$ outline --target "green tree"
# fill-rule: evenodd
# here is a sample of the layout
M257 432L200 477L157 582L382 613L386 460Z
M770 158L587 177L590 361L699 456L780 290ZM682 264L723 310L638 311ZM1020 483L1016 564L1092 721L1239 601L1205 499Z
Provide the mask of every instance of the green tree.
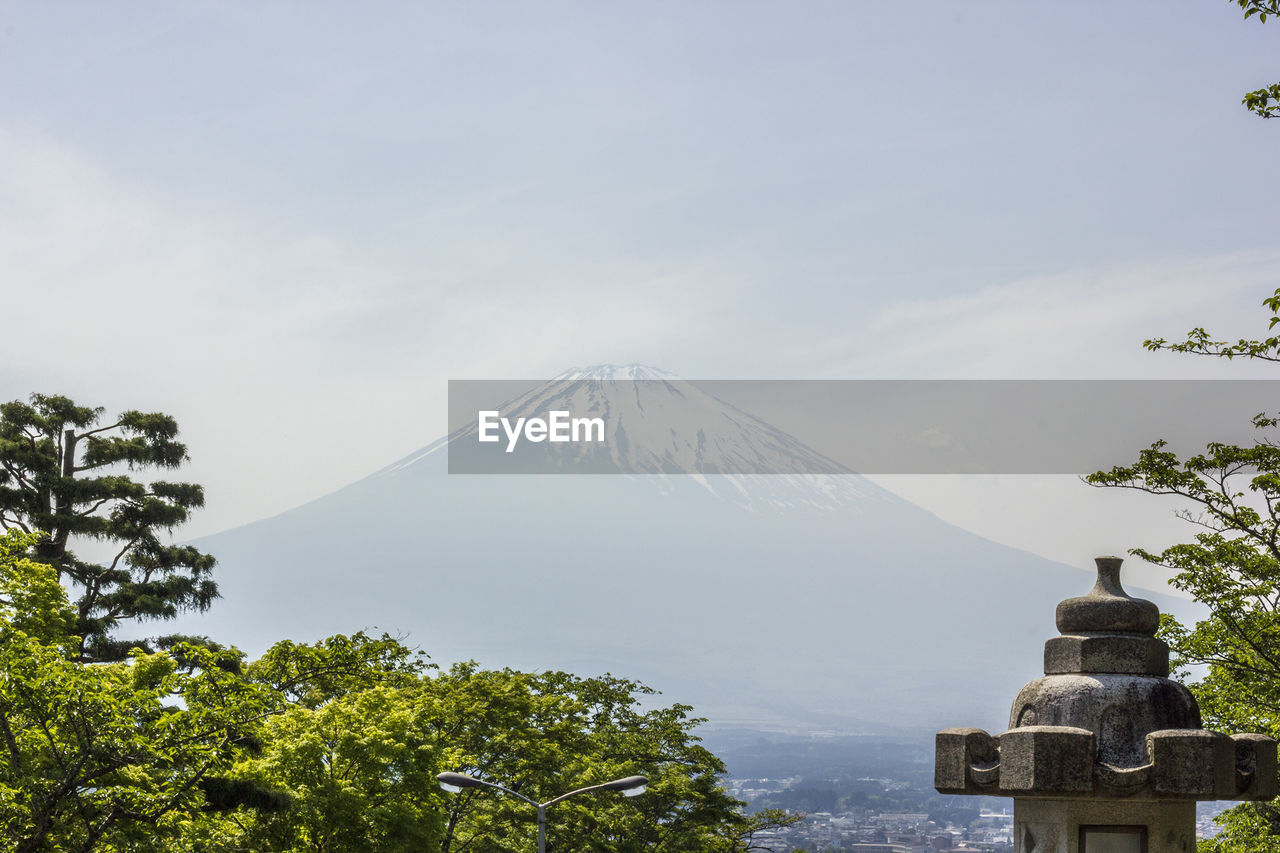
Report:
M385 686L364 689L336 698L315 710L297 705L266 722L262 735L265 744L259 754L241 764L236 772L264 786L287 790L291 803L288 809L257 814L244 834L244 848L259 851L306 851L310 853L413 853L436 848L441 842L444 807L436 780L438 747L431 738L420 710L414 707L410 692Z
M26 559L23 555L39 537L11 529L0 536L0 627L0 642L14 632L19 632L49 644L69 644L75 615L66 597L66 592L49 566Z
M318 851L387 851L431 849L439 843L442 808L435 778L435 748L422 736L420 716L408 706L408 696L421 675L435 666L391 636L371 637L361 632L350 636L336 635L310 645L282 640L246 668L246 678L269 689L282 703L283 714L266 722L258 732L254 750L242 752L240 761L221 783L225 791L216 804L216 813L190 834L191 850ZM283 794L288 808L276 808Z
M1264 118L1271 118L1280 115L1280 82L1278 82L1246 94L1242 102L1246 108ZM1260 23L1265 23L1269 17L1280 16L1280 0L1231 0L1243 10L1245 19L1256 17Z
M1205 676L1192 686L1207 726L1224 731L1260 731L1280 738L1280 447L1274 432L1280 420L1264 413L1252 419L1259 438L1249 446L1209 443L1205 452L1181 459L1160 440L1141 452L1135 464L1093 473L1085 481L1100 487L1127 488L1180 499L1184 505L1177 513L1199 529L1191 542L1174 545L1158 553L1135 547L1130 553L1175 572L1171 583L1208 607L1209 617L1189 627L1163 615L1162 634L1173 650L1175 665L1185 677L1187 665L1203 665ZM1280 809L1276 803L1242 805L1229 812L1227 831L1206 846L1212 851L1280 849ZM1217 341L1201 327L1190 331L1184 340L1172 343L1160 338L1145 341L1146 348L1233 359L1238 357L1280 361L1280 339ZM1280 288L1263 303L1271 312L1270 328L1280 324Z
M742 803L729 796L719 783L724 764L700 744L694 730L701 722L684 704L645 709L656 693L638 682L609 676L582 678L562 672L531 673L480 670L475 664L460 664L422 684L421 698L441 749L442 769L461 771L502 785L541 802L575 789L630 775L649 777L648 792L632 799L605 792L566 799L547 810L548 850L599 851L732 851L749 849L751 835L777 823L775 813L750 819L742 813ZM488 789L467 789L449 799L442 853L496 853L522 847L534 849L536 823L530 805Z
M73 614L52 567L23 558L37 536L12 533L0 540L0 592L6 604L0 611L0 835L15 853L42 851L133 851L141 853L171 849L206 804L202 782L232 764L242 738L279 704L272 692L239 675L239 654L180 644L169 653L135 653L127 663L89 665L69 658L68 647L75 643L58 623Z
M218 838L218 848L280 853L335 850L439 850L443 853L486 853L534 847L536 824L532 808L517 799L480 789L445 796L434 779L441 770L465 771L543 801L580 787L627 775L648 775L651 785L643 796L625 799L610 793L588 794L558 803L548 811L548 849L583 851L743 851L759 848L753 839L761 831L799 819L776 811L747 816L718 783L724 767L692 733L699 722L684 705L648 708L655 693L637 682L612 677L584 678L558 672L536 674L459 664L441 673L391 638L356 635L309 645L282 642L245 670L249 678L289 696L289 709L261 726L259 750L244 754L231 776L265 790L278 790L290 797L290 809L278 812L238 808L205 822L201 838Z
M436 668L422 653L416 652L388 634L375 638L360 631L352 635L336 635L309 645L286 640L278 642L248 668L249 678L275 690L289 703L313 710L327 702L359 690L381 686L414 687L423 673Z
M743 851L761 849L757 833L799 819L772 809L748 816L718 782L725 767L693 734L700 721L685 705L660 706L651 688L613 676L582 678L562 672L526 673L459 664L444 673L392 636L340 635L309 645L284 640L247 666L238 651L178 642L155 654L137 648L122 662L93 663L78 659L77 614L52 564L25 556L51 537L12 529L0 537L0 837L2 850L120 853L212 853L219 850L276 853L440 850L444 853L507 851L534 841L534 814L520 801L476 791L446 797L434 779L442 769L464 770L541 799L620 776L649 776L650 791L635 800L611 794L586 795L557 804L549 818L550 849L564 851Z
M162 543L161 536L186 521L191 511L204 505L200 485L165 481L141 482L129 475L141 469L174 469L189 459L174 419L166 414L126 411L109 423L103 423L103 408L80 407L65 397L35 394L27 404L19 401L0 404L0 526L29 533L44 532L35 548L35 558L54 567L59 578L71 581L79 592L73 634L81 638L77 652L84 660L123 660L134 646L151 649L145 641L112 636L119 623L128 620L168 619L185 610L204 611L217 596L217 588L210 576L215 560L192 547ZM93 541L107 547L112 555L102 563L78 558L72 547ZM158 645L183 639L171 637Z

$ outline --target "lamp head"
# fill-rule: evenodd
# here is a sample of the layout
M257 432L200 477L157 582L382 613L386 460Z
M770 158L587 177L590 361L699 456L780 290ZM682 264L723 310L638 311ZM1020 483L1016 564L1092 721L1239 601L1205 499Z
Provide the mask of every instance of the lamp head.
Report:
M625 796L635 796L645 792L648 781L647 777L641 776L631 776L604 783L601 787L607 790L615 790L620 792Z
M451 793L458 793L464 788L482 787L482 783L468 775L454 772L443 772L438 774L436 778L444 790Z

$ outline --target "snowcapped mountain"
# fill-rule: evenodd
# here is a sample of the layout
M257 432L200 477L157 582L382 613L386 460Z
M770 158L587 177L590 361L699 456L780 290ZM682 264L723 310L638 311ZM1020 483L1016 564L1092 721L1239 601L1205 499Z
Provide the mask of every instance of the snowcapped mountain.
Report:
M595 365L569 370L504 402L491 401L497 414L511 423L559 410L585 417L598 416L604 425L601 442L523 444L515 455L504 453L503 440L487 447L478 442L478 423L472 419L446 437L374 474L387 477L414 465L437 464L451 455L450 470L518 473L539 472L646 475L651 485L668 492L671 477L689 478L703 488L747 508L798 506L833 509L870 500L898 500L873 486L841 464L809 448L800 441L673 374L644 365Z
M633 364L628 365L598 364L579 368L570 368L552 378L552 381L594 380L605 381L649 380L679 382L681 377L664 370L646 365Z
M847 472L788 435L671 375L644 366L575 369L493 407L510 416L528 416L556 408L609 413L610 440L585 450L562 444L565 453L596 453L591 462L612 476L450 474L444 438L339 491L281 515L207 538L198 544L219 558L218 578L224 597L209 614L181 625L256 652L282 636L302 640L373 627L403 635L442 663L475 658L486 665L624 675L639 678L714 720L874 731L953 724L956 718L999 729L1016 688L1040 671L1043 641L1054 634L1055 603L1088 590L1092 575L975 537ZM795 462L835 466L820 474L742 472L796 471ZM1187 607L1159 597L1162 609Z

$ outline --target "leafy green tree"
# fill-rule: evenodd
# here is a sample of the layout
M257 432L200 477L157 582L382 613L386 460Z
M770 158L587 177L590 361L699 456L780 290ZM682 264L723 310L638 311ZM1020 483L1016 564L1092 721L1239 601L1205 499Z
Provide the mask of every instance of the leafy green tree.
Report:
M0 838L10 840L14 853L41 851L169 851L206 804L201 782L233 763L241 738L279 705L274 693L239 675L239 654L180 644L168 653L134 653L128 662L91 666L69 658L68 646L76 644L59 623L74 615L52 567L23 558L37 536L11 533L0 540L0 689Z
M0 536L0 636L0 642L7 640L11 633L18 632L49 644L65 644L71 642L71 630L76 617L67 599L65 590L58 582L56 574L46 565L33 562L23 556L37 537L11 529Z
M543 801L581 787L636 773L650 777L649 791L636 799L605 792L567 799L548 812L548 849L583 851L744 851L758 848L757 833L799 819L776 811L747 816L718 783L723 764L697 742L688 706L645 708L654 692L636 682L612 677L584 678L557 672L535 674L458 664L442 674L391 638L356 635L305 645L282 642L245 670L249 678L289 696L290 708L261 726L259 750L243 756L231 776L290 797L288 811L237 809L206 822L203 837L219 837L216 849L250 849L264 853L340 850L439 850L443 853L483 853L535 846L535 811L522 801L486 789L445 796L434 778L443 769L467 772Z
M278 786L288 791L292 805L286 810L259 813L245 835L246 849L261 851L308 851L312 853L413 853L436 848L441 842L444 807L436 780L438 748L429 735L426 722L406 691L388 687L374 687L347 694L314 709L296 705L267 722L262 733L265 744L260 753L237 768L242 775L266 786Z
M1199 841L1200 853L1280 853L1280 812L1273 803L1238 806L1221 815L1219 819L1223 829L1216 837Z
M1246 108L1264 118L1273 118L1280 114L1280 82L1245 94L1242 102ZM1245 19L1256 17L1260 23L1265 23L1269 17L1280 16L1280 0L1231 0L1244 10Z
M719 784L723 764L699 743L688 705L654 706L654 691L636 682L610 676L582 678L562 672L526 673L459 664L444 673L391 636L335 636L310 645L283 641L249 665L236 650L181 643L154 654L136 648L124 662L93 663L78 659L77 615L52 563L27 558L48 536L11 530L0 537L0 839L12 840L3 850L127 853L302 853L440 850L444 853L507 851L534 841L534 814L520 801L474 791L447 797L434 780L440 770L464 770L544 800L579 787L637 773L650 777L650 791L635 800L604 793L563 800L550 814L550 849L564 851L743 851L759 849L758 833L800 819L771 809L748 816Z
M438 845L441 812L433 751L424 747L417 717L406 712L407 692L433 664L389 635L373 638L361 632L350 636L336 635L310 645L282 640L244 670L248 679L270 690L280 700L283 713L259 728L253 750L242 751L239 763L222 779L208 815L188 832L186 850L322 851L327 850L426 850Z
M1163 615L1162 635L1170 644L1183 677L1188 665L1204 665L1205 677L1191 686L1208 727L1226 731L1259 731L1280 738L1280 447L1274 432L1280 420L1264 413L1252 419L1259 436L1251 446L1211 443L1203 453L1180 459L1162 440L1141 451L1135 463L1092 474L1085 479L1095 486L1132 489L1183 500L1178 514L1198 528L1193 541L1175 545L1156 553L1137 547L1130 553L1175 572L1171 583L1208 607L1209 616L1191 627ZM1207 849L1222 852L1280 849L1280 810L1276 803L1242 805L1229 812L1227 831L1206 845ZM1231 359L1238 357L1280 361L1280 339L1221 341L1197 327L1175 344L1159 338L1144 342L1147 348ZM1263 303L1271 312L1270 328L1280 324L1280 288Z
M204 505L200 485L165 481L141 482L129 475L140 469L174 469L189 459L174 419L164 414L127 411L110 423L102 423L104 409L78 406L66 397L35 394L28 403L14 401L0 405L0 526L29 533L44 532L35 549L35 558L54 567L59 578L71 581L79 593L73 634L81 638L77 652L85 660L123 660L134 646L151 649L143 640L114 638L113 631L125 620L169 619L186 610L204 611L217 596L217 588L210 575L215 559L191 547L162 543L161 536L186 521L191 511ZM71 547L91 541L107 545L112 555L104 563L80 559Z
M601 851L732 851L749 849L750 837L779 815L749 818L718 783L724 764L700 744L693 730L702 722L684 705L644 709L654 691L634 681L608 676L585 679L562 672L524 673L511 670L485 671L472 664L460 664L423 684L421 697L441 748L442 769L461 771L502 785L541 802L575 789L630 775L646 775L650 781L646 794L628 799L604 791L563 800L548 810L548 850ZM534 845L536 824L530 805L488 789L467 789L449 799L442 853L496 853Z
M286 640L275 643L261 658L249 665L248 674L252 680L269 686L290 703L314 710L329 701L359 690L379 686L409 687L416 685L421 674L437 667L426 660L426 656L407 647L387 633L375 638L358 631L352 635L336 635L309 645Z
M645 796L623 800L615 794L586 795L557 804L549 818L550 849L565 851L744 851L761 849L758 833L800 819L772 809L749 816L719 785L723 764L698 743L688 705L653 706L654 691L629 679L483 670L463 663L444 673L391 636L335 636L310 645L284 641L247 666L238 651L179 642L156 654L136 648L124 662L93 663L78 659L77 618L54 565L25 556L50 537L12 529L0 537L0 839L12 840L3 850L153 853L384 851L506 851L534 841L534 814L521 801L469 791L458 797L443 794L434 778L443 769L470 771L540 799L617 777L642 773L651 780Z

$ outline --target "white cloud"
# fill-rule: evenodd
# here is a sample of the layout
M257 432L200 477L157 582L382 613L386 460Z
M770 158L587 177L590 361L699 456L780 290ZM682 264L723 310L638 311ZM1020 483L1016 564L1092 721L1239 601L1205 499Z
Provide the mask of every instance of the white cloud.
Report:
M1268 315L1260 302L1280 285L1280 252L1268 250L1204 258L1134 264L1120 269L1072 272L1017 281L938 299L901 301L878 313L872 326L879 342L851 363L864 375L975 379L1277 378L1277 366L1144 351L1140 341L1160 335L1174 341L1196 325L1227 339L1266 337ZM1089 570L1094 556L1126 553L1135 546L1154 551L1189 538L1195 532L1173 514L1180 502L1127 491L1093 489L1071 476L1016 475L958 476L894 475L871 479L952 523L996 541ZM1132 584L1162 589L1168 574L1131 557L1124 571Z
M938 298L902 300L877 312L869 328L870 340L847 360L853 374L882 378L1067 378L1248 377L1268 374L1265 365L1215 363L1208 359L1144 351L1140 342L1156 336L1176 340L1195 325L1230 338L1265 336L1267 315L1259 303L1280 285L1280 251L1270 249L1206 257L1138 263L1117 269L1073 271L989 285L976 291Z
M0 280L6 281L6 329L0 340L0 398L56 392L112 410L137 407L169 411L179 418L194 459L186 475L207 485L210 505L189 532L193 535L283 510L364 475L443 434L447 378L553 375L568 366L603 361L647 361L668 344L696 336L700 304L684 273L638 265L619 270L602 257L549 254L538 223L504 232L471 227L487 206L512 194L487 191L440 201L440 210L423 212L437 226L380 253L371 242L288 221L261 231L262 211L231 222L216 213L178 206L162 193L122 180L77 150L35 134L0 129Z

